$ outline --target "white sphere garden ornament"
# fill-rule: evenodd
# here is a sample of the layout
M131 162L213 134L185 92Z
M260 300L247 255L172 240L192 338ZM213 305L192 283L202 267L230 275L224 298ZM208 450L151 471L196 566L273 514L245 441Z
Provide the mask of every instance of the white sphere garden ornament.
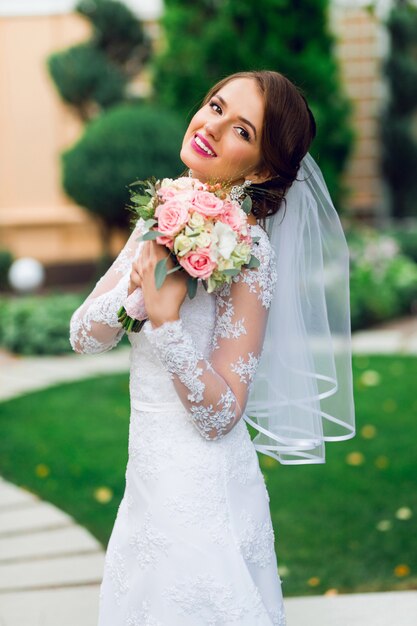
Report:
M9 282L13 289L20 292L30 292L35 290L43 283L45 276L44 268L38 260L28 257L24 257L15 261L11 266L9 270L8 277Z

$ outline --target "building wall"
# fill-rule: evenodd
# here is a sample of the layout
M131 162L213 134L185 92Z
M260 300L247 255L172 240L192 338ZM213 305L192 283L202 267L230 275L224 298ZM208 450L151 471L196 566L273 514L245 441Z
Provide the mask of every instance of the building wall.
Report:
M72 144L80 134L82 129L75 116L60 101L47 72L45 61L50 52L84 39L88 34L86 22L75 15L10 16L0 19L0 161L0 246L10 249L16 257L32 256L45 263L91 259L101 252L97 225L81 208L74 205L61 191L59 155L64 148Z
M372 13L365 7L369 2L357 0L335 0L332 5L331 18L332 28L338 38L336 53L339 59L342 78L345 90L353 105L353 125L356 136L355 146L345 172L345 182L350 192L348 207L353 216L383 218L388 212L387 195L380 169L379 115L387 95L384 81L382 64L388 49L388 43L383 23L389 6L387 2L380 3L377 13Z

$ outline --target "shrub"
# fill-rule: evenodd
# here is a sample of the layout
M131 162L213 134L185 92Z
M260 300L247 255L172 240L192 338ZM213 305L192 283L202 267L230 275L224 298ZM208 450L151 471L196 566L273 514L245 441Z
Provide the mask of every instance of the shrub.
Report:
M415 222L414 225L410 224L406 224L405 226L399 225L389 229L385 232L393 237L398 243L403 254L411 258L417 263L417 225Z
M5 249L0 249L0 291L8 289L9 285L8 280L8 273L11 266L13 262L14 258L11 252Z
M391 237L368 230L361 233L352 233L348 236L351 259L351 269L350 284L352 329L356 330L410 312L415 304L417 289L417 264L401 253L397 242Z
M393 216L399 218L417 215L417 180L416 176L417 164L417 135L416 130L417 98L417 6L409 0L399 0L393 4L388 20L387 26L390 37L389 55L385 63L385 72L389 89L389 98L381 119L382 155L382 163L391 198Z
M158 178L177 176L182 167L179 156L184 127L177 117L160 109L144 105L123 104L113 108L106 114L89 124L83 137L71 148L63 154L63 182L66 192L79 204L100 217L106 224L121 226L126 224L128 216L125 206L129 199L128 185L136 180L154 176Z
M69 341L69 326L71 315L84 299L84 295L68 294L58 294L51 296L28 296L16 298L3 298L0 302L0 345L13 352L26 355L39 354L58 354L72 351Z
M53 54L48 58L49 71L63 99L68 103L83 110L82 118L86 119L90 116L89 109L95 104L104 109L123 100L127 79L115 65L109 62L104 52L88 43L72 47L64 51Z

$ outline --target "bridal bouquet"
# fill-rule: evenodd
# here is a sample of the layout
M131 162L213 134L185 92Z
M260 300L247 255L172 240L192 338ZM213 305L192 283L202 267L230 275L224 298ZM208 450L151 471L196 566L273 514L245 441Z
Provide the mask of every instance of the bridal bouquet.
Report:
M182 177L174 180L170 179L142 181L135 184L141 185L142 192L131 193L132 208L140 219L144 219L144 232L139 240L153 240L169 249L170 254L158 262L155 268L155 283L158 290L162 285L167 275L180 270L187 272L187 291L190 298L195 296L198 281L200 279L209 294L225 283L230 283L233 277L239 274L243 267L259 267L259 261L251 252L252 239L248 227L247 216L251 209L251 200L247 195L242 203L232 199L220 183L213 184L203 183L196 179L187 177ZM124 306L118 311L118 319L127 331L139 331L147 317L141 290L137 288L127 299ZM174 266L168 270L168 259L173 259Z

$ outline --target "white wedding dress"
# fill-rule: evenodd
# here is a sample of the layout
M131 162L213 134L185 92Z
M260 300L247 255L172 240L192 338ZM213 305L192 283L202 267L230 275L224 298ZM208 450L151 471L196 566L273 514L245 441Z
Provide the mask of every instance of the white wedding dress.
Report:
M278 575L268 495L255 450L242 414L261 351L268 309L275 285L273 254L267 235L259 225L251 226L251 236L260 238L252 250L262 263L258 269L247 269L218 293L208 294L200 284L196 297L183 303L179 321L166 323L154 330L148 320L140 333L128 333L131 344L129 458L126 474L126 487L107 550L100 600L99 626L285 626L285 620L280 579ZM140 222L118 258L71 320L71 344L77 352L96 353L111 349L118 343L124 332L117 320L117 311L126 299L131 264L139 251Z

